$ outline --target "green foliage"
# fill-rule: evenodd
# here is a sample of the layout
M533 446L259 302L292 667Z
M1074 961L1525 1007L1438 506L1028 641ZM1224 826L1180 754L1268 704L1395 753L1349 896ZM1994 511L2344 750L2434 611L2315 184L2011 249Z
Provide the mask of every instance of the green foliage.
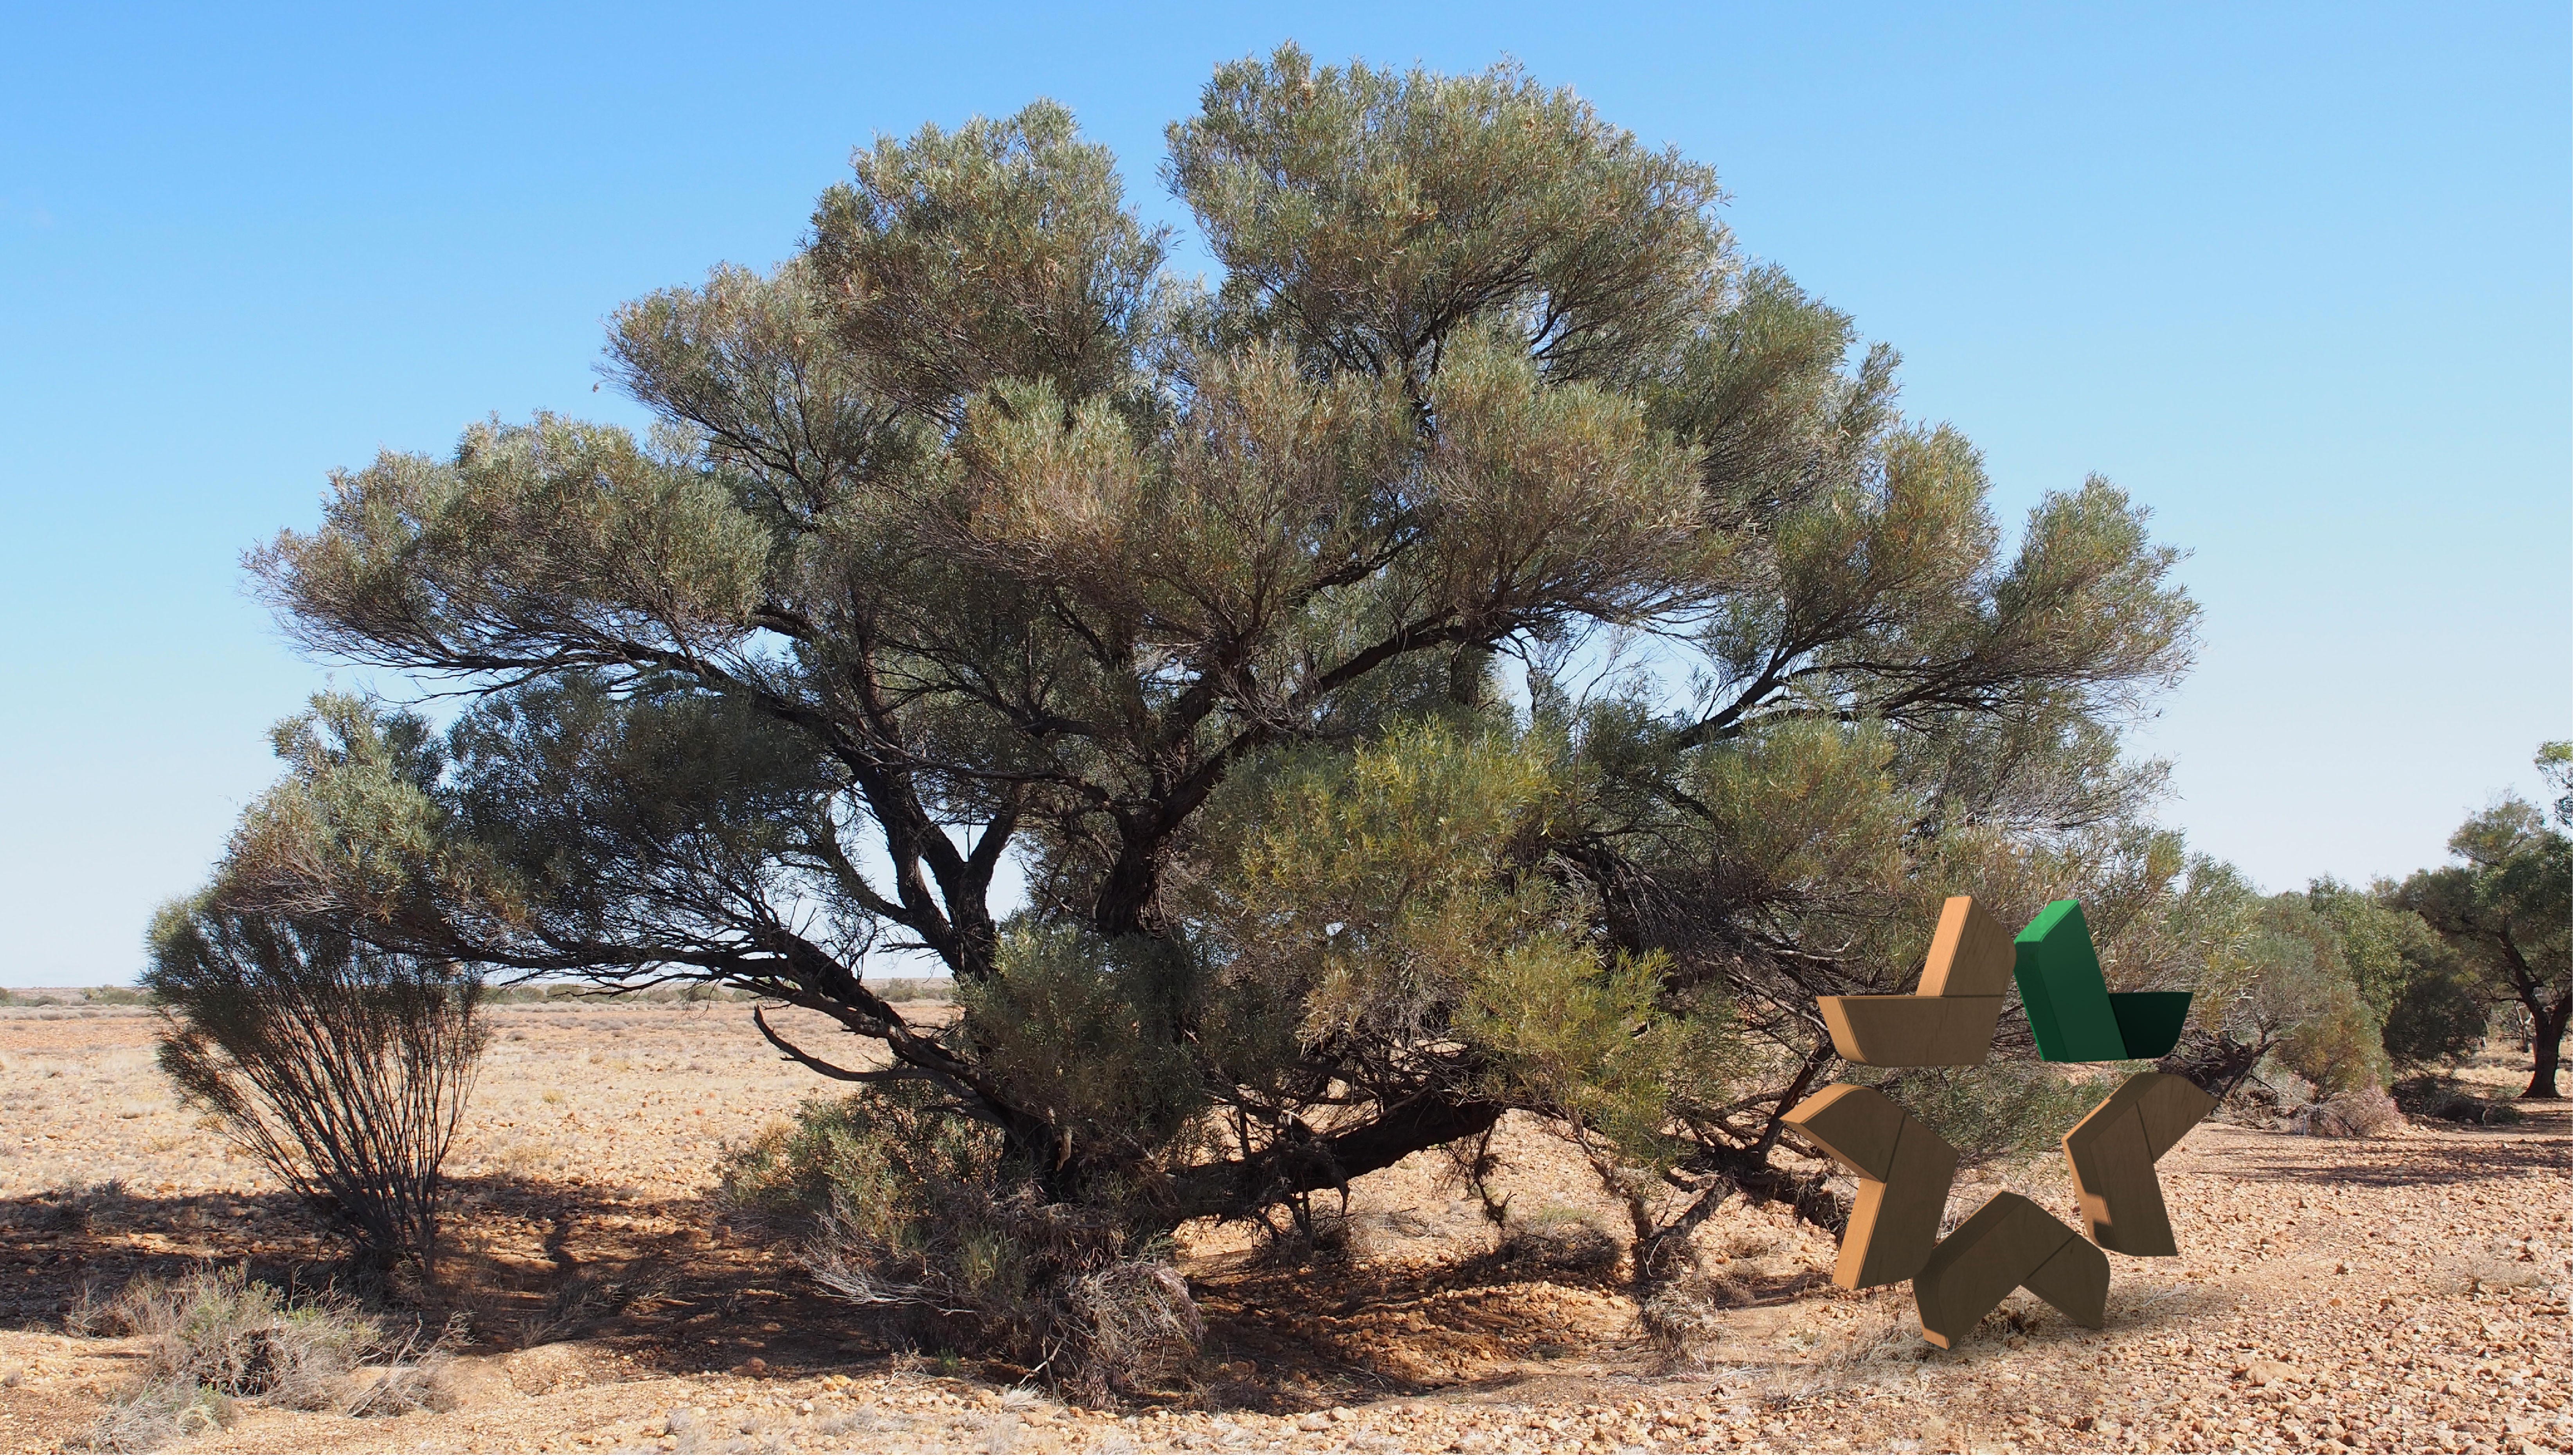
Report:
M726 1196L794 1239L817 1282L839 1298L907 1316L924 1344L980 1350L1023 1361L1057 1383L1098 1394L1139 1388L1174 1372L1194 1351L1203 1329L1185 1285L1155 1244L1123 1219L1114 1190L1100 1190L1084 1205L1045 1200L997 1130L973 1120L916 1084L898 1084L833 1099L817 1098L726 1157L720 1173Z
M1059 1138L1058 1155L1067 1155L1072 1145L1104 1144L1129 1161L1153 1158L1182 1135L1207 1108L1209 1096L1180 1038L1193 971L1168 944L1137 935L1110 942L1073 925L1021 923L1006 930L991 977L961 988L962 1037L1012 1103L1038 1114Z
M2116 1084L2097 1076L2055 1068L2037 1061L1993 1061L1977 1067L1904 1069L1891 1072L1852 1068L1844 1079L1877 1088L1931 1126L1960 1153L1962 1165L1971 1167L2046 1153L2058 1149L2062 1136L2098 1104Z
M2526 1097L2554 1097L2563 1037L2573 1020L2573 838L2549 828L2535 807L2511 797L2468 819L2449 841L2450 854L2460 863L2444 869L2416 872L2391 892L2391 904L2419 915L2456 955L2470 978L2492 999L2518 1002L2532 1030L2532 1075Z
M218 880L220 905L308 918L387 951L616 989L687 977L811 1009L882 1047L920 1108L866 1111L865 1143L940 1109L998 1137L1006 1186L1122 1228L1261 1214L1529 1108L1574 1135L1650 1237L1673 1185L1698 1217L1730 1188L1782 1191L1765 1166L1791 1092L1831 1073L1810 1016L1814 995L1903 989L1946 894L1971 890L2007 917L2079 895L2117 990L2192 988L2250 932L2198 924L2177 841L2141 826L2159 770L2120 759L2119 725L2189 663L2195 614L2142 508L2104 480L2044 494L2012 538L1970 440L1899 415L1893 352L1727 240L1709 167L1651 147L1510 66L1466 77L1319 65L1292 47L1223 68L1171 135L1168 175L1222 268L1211 292L1175 279L1101 149L1055 105L875 144L818 204L808 247L770 273L725 269L617 312L607 368L658 421L649 437L553 416L476 426L445 456L391 455L337 478L318 530L280 535L252 564L294 631L326 654L456 683L471 699L453 727L332 698L282 736L290 776L248 815ZM888 1173L848 1260L930 1287L887 1202L980 1183L954 1169ZM960 1020L917 1025L860 973L890 948L918 948L954 974ZM1005 863L1028 871L1031 905L1005 925L992 896ZM1057 1294L1106 1268L1047 1255ZM2297 1021L2251 1014L2262 1053Z
M2462 1062L2482 1046L2488 1018L2488 1001L2459 958L2418 915L2383 903L2396 892L2389 882L2364 895L2328 879L2316 882L2308 891L2309 902L2333 929L2359 995L2381 1026L2385 1053L2401 1070Z

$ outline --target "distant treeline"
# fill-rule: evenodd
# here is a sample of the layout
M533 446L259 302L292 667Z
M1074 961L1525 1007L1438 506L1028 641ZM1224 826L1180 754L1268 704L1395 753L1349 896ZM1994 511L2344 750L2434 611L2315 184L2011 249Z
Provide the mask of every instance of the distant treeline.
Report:
M671 985L639 990L608 991L577 983L535 983L486 989L486 1002L496 1005L534 1005L564 1003L599 1003L648 1004L753 1002L761 999L751 992L700 985ZM103 986L90 988L37 991L0 991L0 1008L60 1008L146 1006L157 1004L151 994L135 987ZM870 987L887 1001L898 1003L946 1003L953 1000L953 981L945 978L906 978L870 982Z

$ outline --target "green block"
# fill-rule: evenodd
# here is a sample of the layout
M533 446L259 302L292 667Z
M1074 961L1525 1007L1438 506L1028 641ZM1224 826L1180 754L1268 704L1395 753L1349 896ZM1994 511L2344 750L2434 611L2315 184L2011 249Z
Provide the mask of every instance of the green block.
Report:
M2180 1035L2193 994L2186 992L2144 992L2140 993L2111 993L2109 998L2129 1060L2156 1059L2170 1052Z
M2053 901L2015 939L2015 979L2043 1061L2059 1063L2128 1061L2127 1047L2078 900Z

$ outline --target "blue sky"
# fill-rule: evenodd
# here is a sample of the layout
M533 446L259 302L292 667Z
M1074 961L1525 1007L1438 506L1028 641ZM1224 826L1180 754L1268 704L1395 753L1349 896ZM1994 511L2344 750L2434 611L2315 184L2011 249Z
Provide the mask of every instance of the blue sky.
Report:
M549 408L634 420L631 404L591 386L602 318L619 301L729 261L763 266L785 256L854 144L1054 96L1116 150L1145 209L1186 229L1156 178L1163 124L1189 110L1214 65L1293 38L1320 56L1469 70L1511 55L1638 133L1719 167L1736 236L1904 352L1907 409L1960 426L1986 449L2004 519L2097 469L2149 503L2206 612L2203 663L2137 740L2177 765L2165 820L2275 889L2433 864L2456 821L2504 788L2534 792L2534 745L2573 733L2573 37L2561 3L2446 7L1785 5L1125 7L1102 19L1059 6L440 6L435 17L371 15L373 8L10 6L0 69L0 985L99 984L132 976L151 906L199 885L240 807L273 777L263 730L320 686L366 679L297 658L241 584L240 551L315 514L328 471L390 448L443 450L468 419Z

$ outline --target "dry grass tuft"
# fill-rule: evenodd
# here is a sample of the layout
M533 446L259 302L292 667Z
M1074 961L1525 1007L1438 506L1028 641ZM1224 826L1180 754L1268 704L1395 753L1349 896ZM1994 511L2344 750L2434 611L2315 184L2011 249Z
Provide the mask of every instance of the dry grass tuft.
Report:
M89 1440L96 1450L139 1451L230 1422L237 1401L253 1399L288 1408L355 1415L394 1414L427 1406L443 1342L392 1337L384 1321L342 1297L327 1294L293 1303L275 1286L249 1278L246 1268L209 1265L174 1279L139 1278L102 1306L91 1302L76 1310L74 1324L86 1333L128 1335L141 1342L141 1371L135 1384L107 1405Z

